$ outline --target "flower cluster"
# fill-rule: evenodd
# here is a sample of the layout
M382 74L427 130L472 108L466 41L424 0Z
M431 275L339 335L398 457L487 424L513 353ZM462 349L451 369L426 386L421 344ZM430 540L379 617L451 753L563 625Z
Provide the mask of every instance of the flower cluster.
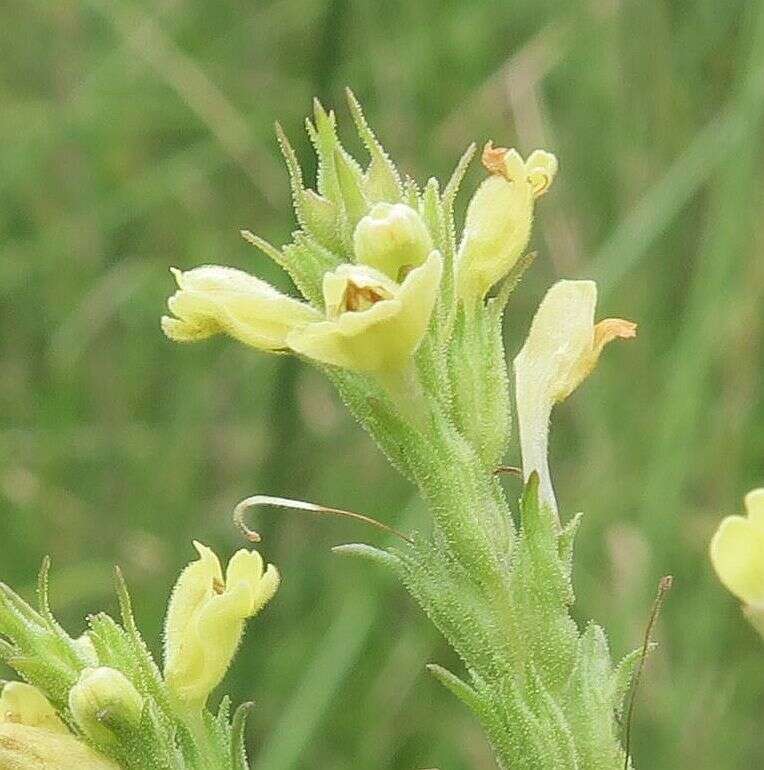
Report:
M279 584L278 572L255 551L239 550L230 561L224 577L218 557L208 547L194 543L201 558L182 571L170 600L167 613L164 677L160 673L135 627L125 586L119 581L122 627L105 614L90 616L90 627L80 639L71 639L50 614L47 597L47 565L41 573L40 612L36 611L4 585L0 591L0 652L6 662L30 682L8 682L0 694L0 770L25 770L38 767L53 770L137 770L205 767L211 770L246 770L242 741L243 719L229 723L227 699L215 718L205 709L208 696L221 680L238 647L245 619L254 616L273 596Z
M291 244L280 251L248 232L244 235L291 272L307 301L286 296L263 281L241 271L219 266L204 266L184 272L173 270L179 289L167 302L172 315L161 318L166 336L177 341L199 340L223 332L252 347L271 352L291 351L318 362L358 372L388 375L408 368L428 329L439 296L445 268L455 274L447 279L456 283L458 297L465 302L480 299L513 268L529 240L535 200L549 188L558 165L552 154L537 149L525 162L516 151L486 146L482 161L490 174L472 198L457 259L446 261L440 232L433 235L426 221L426 200L402 185L396 170L370 131L351 94L351 106L360 134L372 157L365 171L345 151L336 136L334 115L316 104L315 124L307 122L319 156L318 190L305 190L294 152L281 131L280 139L291 173L297 213L302 227Z
M279 137L290 172L296 211L301 228L281 251L246 231L244 236L287 269L304 295L303 301L281 293L262 280L230 267L202 266L184 272L172 269L179 288L167 303L172 315L162 317L162 328L169 339L192 342L222 332L262 351L296 353L318 363L374 376L387 387L410 376L415 355L429 332L445 317L436 335L451 351L454 386L447 385L462 427L490 462L498 462L504 449L509 417L502 351L496 352L495 331L481 321L484 297L517 267L530 238L535 202L549 189L558 170L557 158L545 150L535 150L525 161L517 151L486 145L481 159L488 175L470 200L460 243L449 243L449 229L428 197L432 182L423 194L410 182L402 185L398 172L369 129L354 97L349 93L351 112L372 159L365 170L348 154L337 138L335 117L316 103L315 121L307 126L319 158L318 190L306 189L296 155L280 128ZM555 505L546 462L546 432L552 405L566 397L594 365L603 345L617 337L633 337L636 325L616 319L593 325L596 285L587 281L563 281L551 289L539 310L527 342L515 362L518 408L525 476L539 470L543 500ZM490 373L483 384L467 381L482 376L487 363L499 373L492 383ZM444 204L458 185L459 178L441 196ZM475 423L479 413L486 415L486 421Z

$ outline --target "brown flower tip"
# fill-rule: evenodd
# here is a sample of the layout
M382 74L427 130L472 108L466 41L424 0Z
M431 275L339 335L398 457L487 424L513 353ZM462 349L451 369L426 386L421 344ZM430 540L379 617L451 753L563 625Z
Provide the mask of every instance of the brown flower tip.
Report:
M490 173L506 175L505 163L504 162L508 149L499 147L494 147L493 143L490 139L484 147L481 160L483 165Z
M609 318L601 321L594 326L594 346L595 350L600 351L609 342L617 338L626 339L637 337L637 324L627 320L616 318Z

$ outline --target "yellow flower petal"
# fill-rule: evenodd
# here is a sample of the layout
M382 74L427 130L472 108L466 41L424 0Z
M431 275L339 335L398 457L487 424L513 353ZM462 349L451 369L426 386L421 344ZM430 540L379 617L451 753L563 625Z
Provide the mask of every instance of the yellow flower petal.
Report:
M10 722L22 724L32 727L41 727L53 732L68 733L69 731L49 701L39 689L27 683L12 681L4 685L0 699L0 722Z
M442 257L434 250L423 265L410 271L400 285L372 269L359 266L342 266L326 276L324 286L329 320L311 324L290 333L286 341L292 349L321 362L358 371L379 372L399 371L407 366L427 330L439 288L442 269Z
M495 283L508 274L522 254L530 237L535 199L544 194L551 184L557 171L557 160L552 154L541 150L534 151L525 162L515 149L496 148L489 142L483 151L483 164L491 174L479 187L469 204L456 264L457 295L462 299L482 298Z
M556 504L547 461L549 419L554 404L564 400L593 369L605 344L613 339L635 337L637 325L621 319L607 319L595 325L594 319L597 297L596 283L589 281L572 281L562 280L553 285L543 299L534 317L525 344L515 359L516 398L524 476L526 480L535 469L540 475L540 498L556 509Z
M745 496L744 503L749 519L764 531L764 488L758 488L751 491Z
M194 543L201 558L185 568L178 579L169 604L166 622L165 677L168 685L178 698L188 703L201 706L223 677L240 642L245 620L257 613L274 594L279 582L278 571L271 564L264 570L263 558L255 551L240 550L230 559L224 579L219 559L208 547Z
M757 488L746 494L744 502L748 516L730 516L723 519L710 544L710 558L720 580L730 591L750 607L749 616L758 629L761 625L761 620L764 615L764 488Z
M712 540L710 547L711 560L719 578L726 588L745 603L751 605L764 604L764 531L759 524L740 516L731 516L724 519Z
M121 770L117 764L97 754L71 734L64 734L37 727L11 723L0 723L0 770L106 770Z
M162 329L171 340L184 342L200 340L219 333L225 333L246 344L264 350L284 350L287 334L294 328L319 319L320 313L306 303L282 294L265 282L242 271L220 266L204 266L185 272L173 269L179 289L168 301L168 306L174 317L164 316L161 321Z

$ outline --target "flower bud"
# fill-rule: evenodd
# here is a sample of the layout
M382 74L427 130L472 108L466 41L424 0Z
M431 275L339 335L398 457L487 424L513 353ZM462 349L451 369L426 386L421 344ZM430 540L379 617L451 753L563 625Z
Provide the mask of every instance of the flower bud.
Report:
M0 723L5 722L22 724L31 727L39 727L53 732L68 733L68 730L49 701L39 689L31 685L21 682L11 681L4 686L0 698Z
M161 322L163 331L171 340L184 342L200 340L219 333L225 333L248 345L264 350L275 351L284 349L287 334L293 329L320 317L318 311L305 303L281 293L264 281L236 269L217 266L204 266L184 272L172 268L179 290L168 301L168 307L175 317L163 316Z
M342 265L324 276L324 294L328 320L308 325L289 334L287 341L292 349L321 362L353 370L385 375L405 369L426 333L439 289L442 270L442 259L438 251L433 251L422 265L410 271L400 285L381 272L364 265Z
M710 544L710 557L717 575L726 588L748 606L748 613L752 620L757 618L761 624L761 615L764 610L764 488L759 488L748 493L745 498L745 505L747 516L728 516L721 523Z
M392 204L381 202L374 205L368 215L362 218L355 229L353 241L356 261L375 268L396 281L402 281L408 271L424 263L434 247L426 225L420 216L413 208L401 203Z
M69 692L69 707L78 725L85 735L96 743L106 744L115 740L115 732L128 728L136 728L140 723L143 707L143 699L129 679L118 670L109 667L85 668L81 674L79 680Z
M557 510L547 462L548 427L552 406L568 397L593 369L605 345L612 339L636 337L636 324L620 319L606 319L594 325L597 291L593 281L559 281L547 292L534 317L526 342L514 361L516 385L516 397L524 477L526 481L535 469L540 475L540 499Z
M34 769L49 770L121 770L117 764L97 754L71 734L65 734L38 727L12 723L0 723L0 770L30 770Z
M240 550L231 558L224 577L218 557L207 546L194 542L200 558L186 567L179 577L170 600L165 627L165 679L168 686L181 701L201 707L212 690L219 684L228 668L241 639L245 619L253 616L272 598L279 584L279 573L273 565L264 566L262 557L255 551Z
M457 295L463 300L483 297L495 283L508 274L522 254L530 237L535 199L544 194L552 183L557 170L557 160L553 154L537 149L524 161L515 149L494 148L489 141L484 150L482 160L485 167L491 174L476 191L468 207L462 239L457 257L456 272Z

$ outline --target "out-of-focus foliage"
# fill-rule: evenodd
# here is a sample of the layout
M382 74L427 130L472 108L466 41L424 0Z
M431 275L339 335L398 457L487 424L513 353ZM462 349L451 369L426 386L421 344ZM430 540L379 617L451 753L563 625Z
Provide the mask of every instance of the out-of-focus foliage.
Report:
M562 509L584 511L575 576L580 613L607 625L616 654L640 643L656 581L668 571L677 578L657 633L661 646L644 676L633 740L638 768L743 768L764 762L764 649L710 572L706 544L721 515L736 511L741 494L762 482L764 247L761 234L764 91L764 2L666 2L393 2L292 0L246 3L195 0L10 0L0 29L0 572L3 580L31 588L40 558L52 554L53 603L73 634L81 632L81 614L98 606L114 611L109 565L120 562L133 588L138 621L158 651L162 610L175 573L188 560L192 536L231 552L240 544L229 515L236 501L258 491L359 510L391 523L424 521L423 512L318 374L286 357L266 357L221 338L185 349L165 341L157 323L173 281L166 269L220 261L246 269L288 290L284 277L236 233L248 227L279 244L290 236L289 191L271 124L277 117L306 162L310 156L301 123L313 95L342 110L342 87L352 85L385 145L414 178L433 170L445 181L467 143L489 139L524 152L543 145L560 157L560 173L539 214L534 240L540 255L515 298L506 333L511 356L518 350L542 292L556 277L592 277L600 283L600 311L638 320L641 337L557 410L551 455ZM492 760L476 723L423 669L428 660L448 661L444 645L392 579L370 567L329 555L330 544L359 536L348 523L322 523L274 512L260 527L264 554L284 575L281 592L253 629L259 643L243 649L226 682L236 702L258 694L250 732L261 770L300 768L490 768ZM470 191L482 176L475 166L464 184Z

